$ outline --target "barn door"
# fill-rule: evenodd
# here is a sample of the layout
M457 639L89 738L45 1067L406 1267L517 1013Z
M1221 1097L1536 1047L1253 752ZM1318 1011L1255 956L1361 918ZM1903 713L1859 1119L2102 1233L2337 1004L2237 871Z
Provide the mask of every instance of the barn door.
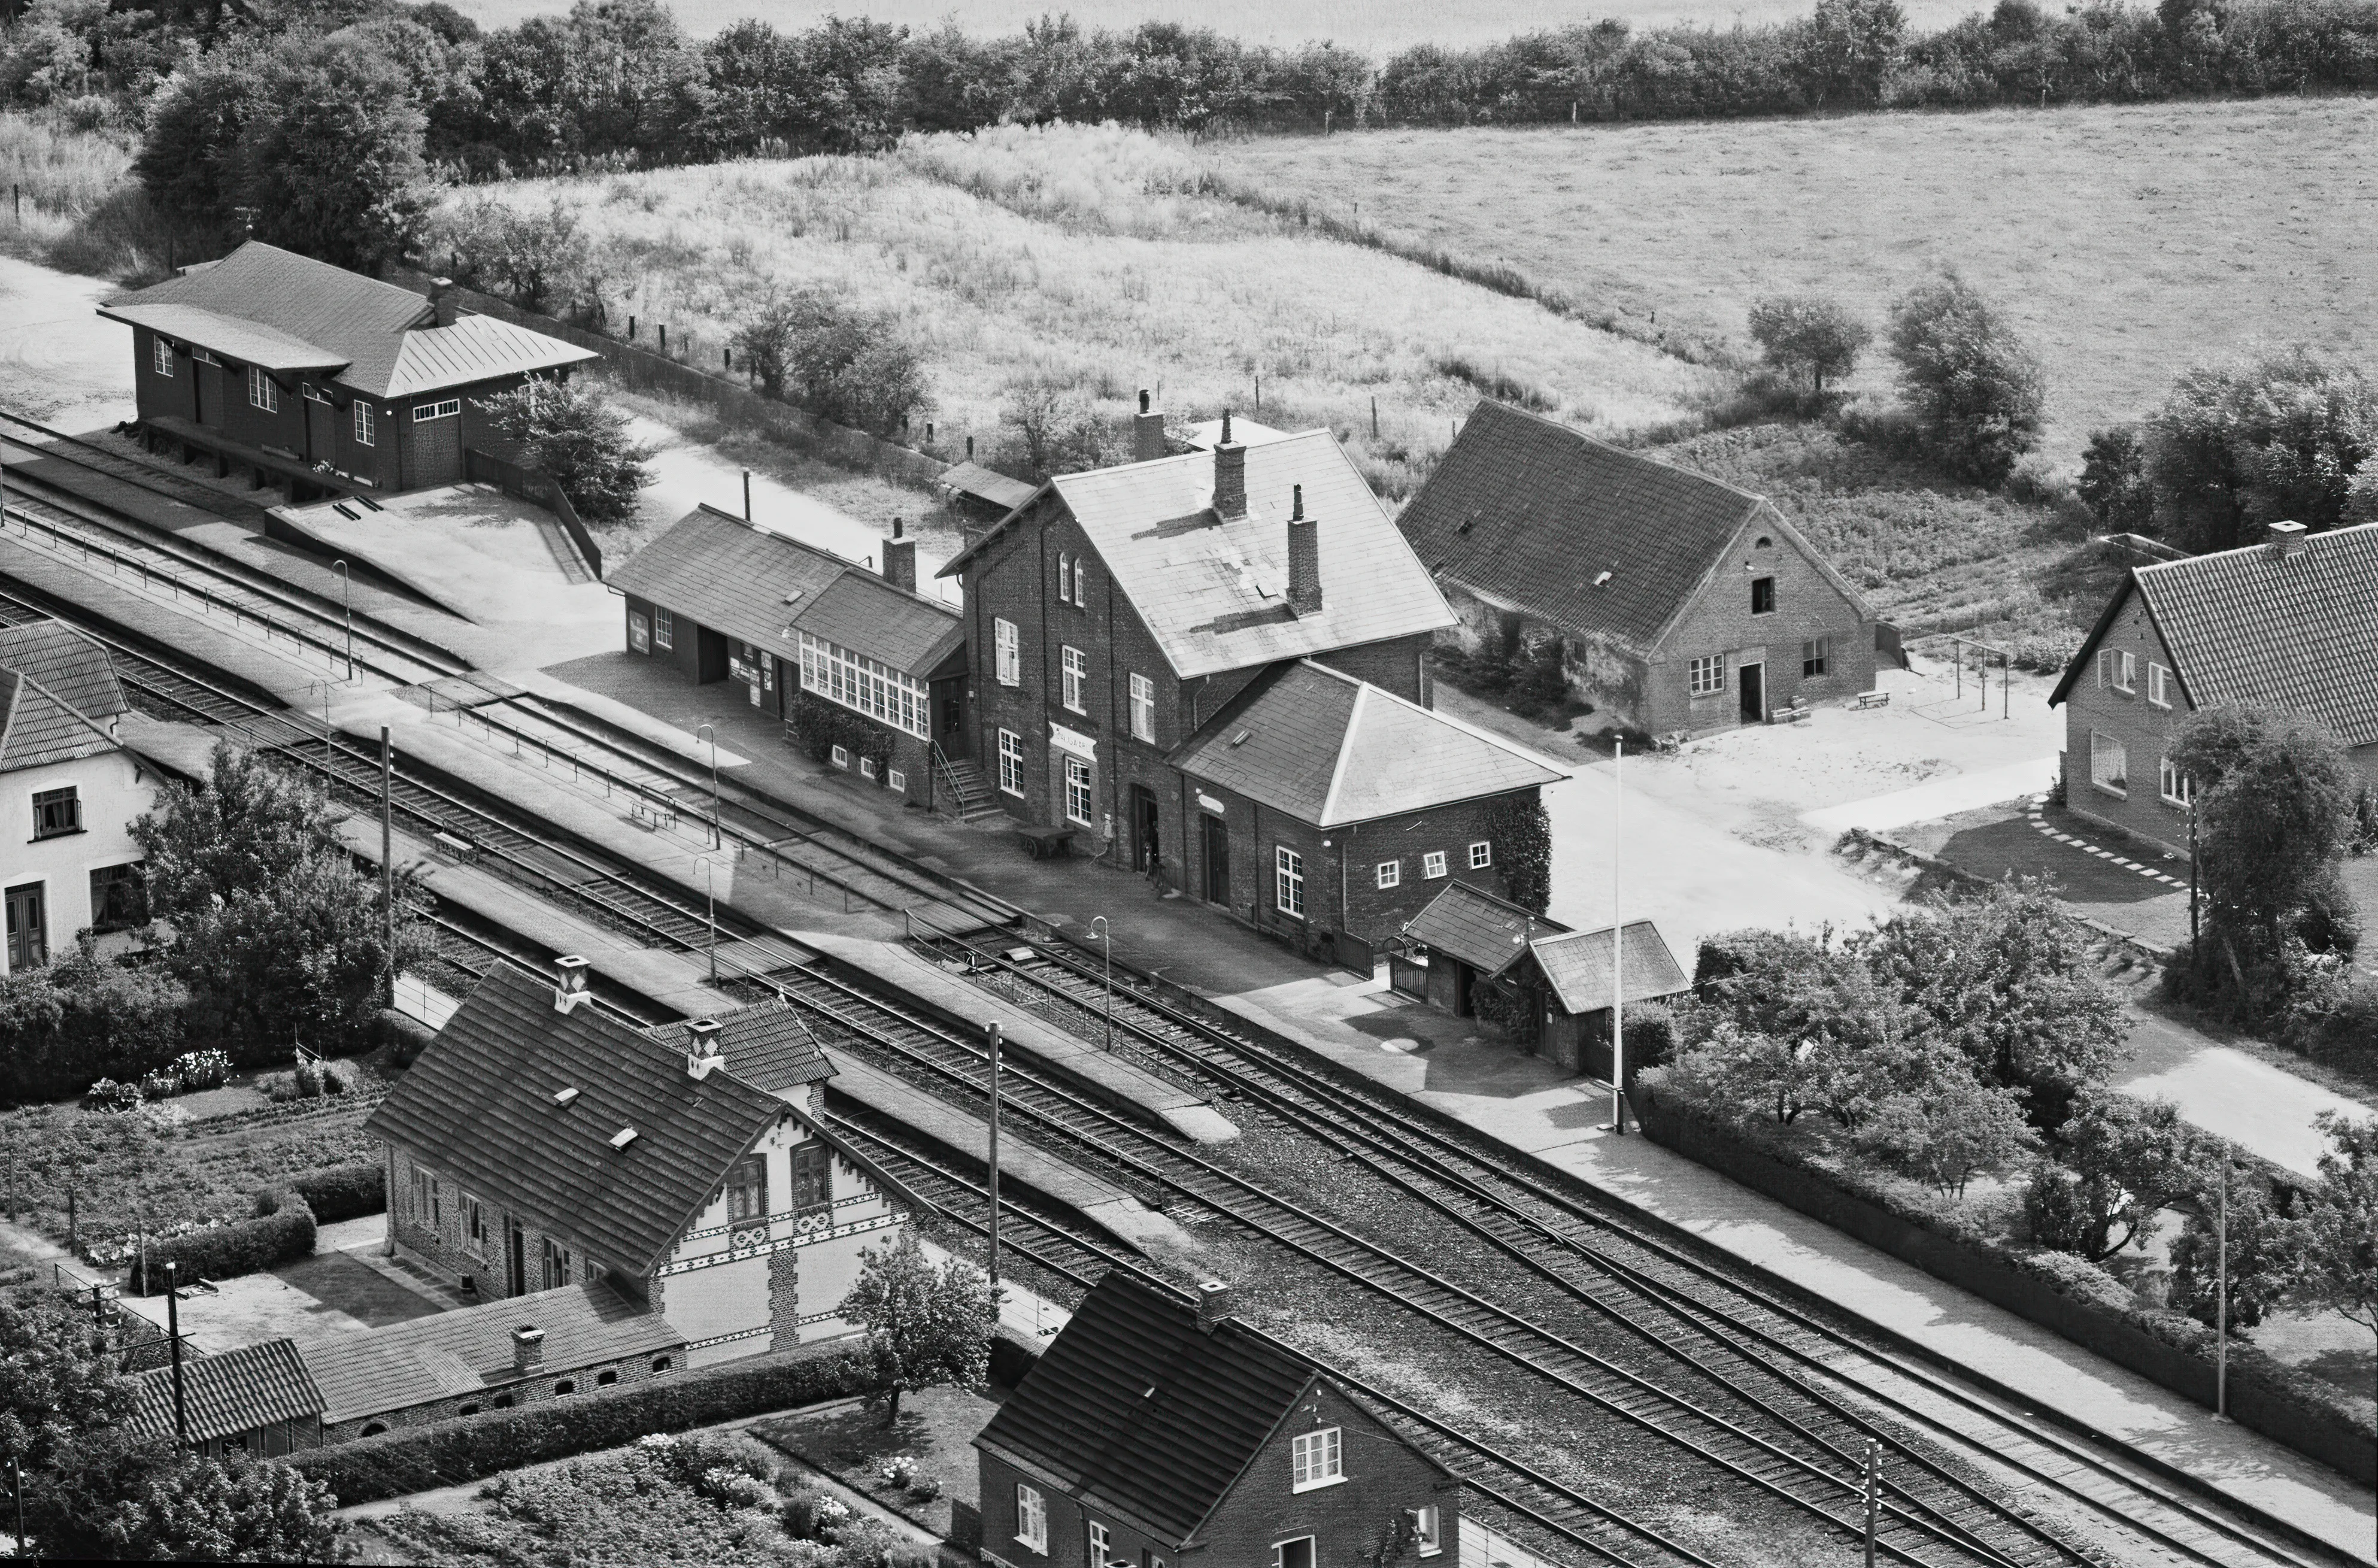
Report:
M408 476L411 489L458 484L464 476L459 399L436 403L420 405L414 411L412 456Z

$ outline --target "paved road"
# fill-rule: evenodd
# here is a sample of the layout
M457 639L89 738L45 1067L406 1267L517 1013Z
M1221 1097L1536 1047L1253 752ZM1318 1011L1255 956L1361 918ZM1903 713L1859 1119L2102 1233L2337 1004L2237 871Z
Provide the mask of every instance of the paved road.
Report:
M66 274L12 257L0 257L0 406L77 432L133 416L131 337L128 328L101 319L93 310L98 301L120 291L104 280Z

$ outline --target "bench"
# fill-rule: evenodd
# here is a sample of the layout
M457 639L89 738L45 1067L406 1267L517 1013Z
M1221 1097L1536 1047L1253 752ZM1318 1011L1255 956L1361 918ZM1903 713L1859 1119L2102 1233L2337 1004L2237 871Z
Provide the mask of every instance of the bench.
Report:
M1033 859L1060 858L1069 856L1071 841L1077 830L1072 827L1027 825L1016 830Z
M1887 690L1874 689L1857 693L1855 704L1857 709L1868 709L1888 707L1892 696Z
M1789 706L1771 711L1768 722L1771 724L1788 724L1805 722L1812 717L1814 710L1804 706Z
M458 863L466 862L475 858L478 847L470 841L442 830L433 833L433 844L437 852L449 860Z

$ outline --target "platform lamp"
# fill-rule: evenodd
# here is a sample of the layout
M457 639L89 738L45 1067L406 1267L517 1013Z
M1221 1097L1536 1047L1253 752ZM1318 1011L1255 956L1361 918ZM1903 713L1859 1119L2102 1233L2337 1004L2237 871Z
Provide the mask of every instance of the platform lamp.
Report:
M1626 1128L1625 1063L1623 1035L1623 943L1624 927L1619 891L1619 864L1624 843L1622 769L1624 745L1623 736L1614 736L1613 868L1612 873L1613 952L1611 1017L1613 1133L1623 1137Z
M1112 1048L1111 934L1108 920L1102 916L1091 919L1092 934L1101 940L1104 949L1104 1048L1111 1053Z
M705 723L697 726L697 737L701 738L706 732L711 750L712 795L711 829L714 850L724 846L720 829L720 815L717 751L715 724Z
M338 558L331 563L342 578L342 612L344 618L346 678L351 681L354 680L354 670L351 591L351 579L348 562L343 558Z

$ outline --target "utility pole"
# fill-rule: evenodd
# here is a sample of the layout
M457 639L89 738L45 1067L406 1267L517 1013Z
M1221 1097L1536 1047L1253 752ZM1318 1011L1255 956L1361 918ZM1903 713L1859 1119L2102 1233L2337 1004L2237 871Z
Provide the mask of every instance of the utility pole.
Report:
M386 938L389 1005L393 1006L398 972L397 924L392 860L392 746L390 727L381 725L380 813L382 853L381 858Z
M342 577L342 611L344 618L346 679L351 682L354 679L351 592L351 576L348 564L344 558L334 559L333 565Z
M989 1120L988 1161L989 1174L988 1189L990 1203L988 1232L989 1279L995 1291L999 1281L999 1128L1000 1124L1002 1024L994 1020L987 1024L991 1096Z
M177 1443L186 1449L187 1443L186 1390L181 1337L178 1327L178 1310L177 1263L169 1260L166 1264L170 1350L174 1390Z
M1874 1568L1876 1558L1876 1541L1880 1500L1880 1446L1874 1439L1868 1439L1867 1445L1864 1498L1864 1568Z
M744 521L748 523L752 521L751 471L746 467L742 472L743 514Z
M2229 1149L2227 1140L2223 1141L2220 1154L2217 1188L2216 1229L2216 1419L2227 1420L2226 1401L2227 1370L2227 1314L2228 1291L2227 1231Z
M1623 1136L1626 1131L1625 1064L1623 1038L1623 921L1620 900L1619 856L1624 844L1623 819L1623 736L1614 736L1614 857L1612 876L1613 918L1613 995L1611 1008L1613 1107L1613 1133Z
M711 748L712 796L711 818L712 847L715 849L724 847L721 835L717 752L715 724L706 724L697 726L698 737L706 732Z

